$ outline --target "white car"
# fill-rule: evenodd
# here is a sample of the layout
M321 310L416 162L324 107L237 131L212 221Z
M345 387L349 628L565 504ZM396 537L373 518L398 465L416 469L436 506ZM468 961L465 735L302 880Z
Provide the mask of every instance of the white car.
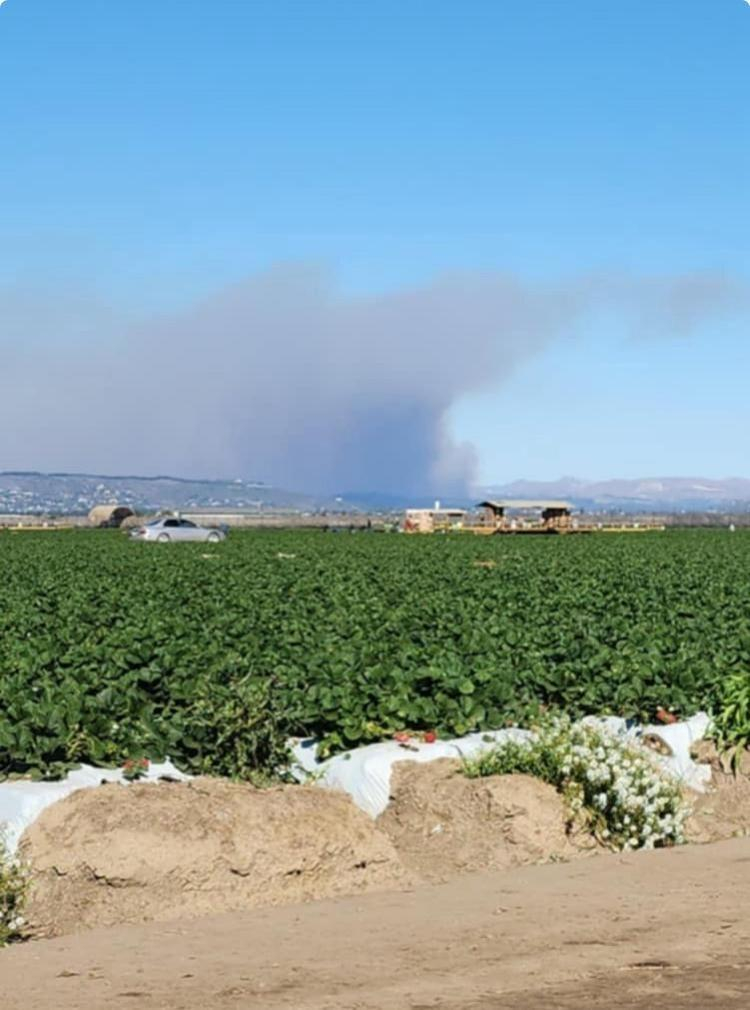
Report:
M200 526L186 519L171 517L162 517L151 521L132 531L131 537L138 540L164 542L177 541L181 542L187 541L217 543L225 539L226 534L221 530Z

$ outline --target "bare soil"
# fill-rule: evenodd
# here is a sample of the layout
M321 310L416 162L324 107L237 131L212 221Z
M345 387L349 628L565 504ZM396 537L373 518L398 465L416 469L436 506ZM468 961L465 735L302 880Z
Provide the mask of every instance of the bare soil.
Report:
M687 823L686 833L688 841L695 843L705 843L750 834L750 754L744 754L737 774L730 772L726 763L720 759L713 744L702 740L699 756L712 767L712 786L710 791L691 797L693 812Z
M99 926L130 922L191 918L262 905L270 905L407 885L410 880L388 838L343 794L310 787L293 786L262 790L243 784L205 778L183 783L108 785L77 792L46 809L23 836L21 853L34 869L32 896L27 916L34 935L60 935Z
M288 786L265 790L219 780L199 779L187 783L116 785L80 791L47 809L25 834L21 852L34 870L34 884L27 916L31 936L62 935L104 925L199 917L228 911L406 886L414 882L443 880L465 872L574 858L582 852L566 837L564 804L554 789L529 776L500 776L473 781L458 773L458 761L405 762L394 767L390 809L376 823L358 810L346 795L312 787Z
M553 787L527 775L508 775L469 779L459 773L460 763L447 758L428 763L402 762L392 767L391 800L387 809L378 819L377 825L390 839L405 866L424 881L439 882L462 873L485 869L507 869L514 866L572 859L582 854L582 839L576 845L566 834L564 801ZM587 837L589 851L595 847L594 841Z
M84 790L47 809L23 838L23 852L35 868L35 888L29 913L33 935L47 937L0 952L4 1010L94 1010L110 1003L166 1010L293 1007L297 1010L553 1010L650 1010L660 1004L674 1010L747 1010L750 984L750 874L750 778L730 776L709 753L715 791L696 798L687 833L694 842L720 842L649 853L606 854L581 862L578 857L598 851L591 840L565 836L563 803L552 788L524 775L471 780L456 774L456 762L402 763L394 767L390 808L374 823L344 795L307 786L265 790L216 780Z
M523 774L470 780L459 773L458 761L441 760L429 763L404 762L394 765L389 808L375 823L355 807L346 795L311 787L288 786L265 790L215 779L197 779L188 783L113 785L78 792L47 809L23 837L22 853L34 870L34 882L27 917L31 936L53 936L127 923L192 919L233 911L445 881L465 873L571 860L601 851L588 834L567 835L564 803L552 787ZM701 844L750 833L750 778L725 774L715 763L713 792L693 798L694 810L687 827L688 839Z
M240 912L198 921L122 926L17 946L0 952L4 1010L98 1010L105 1006L168 1010L277 1010L512 1010L654 1010L747 1010L750 985L750 873L750 840L742 838L701 846L599 857L583 861L466 875L444 884Z

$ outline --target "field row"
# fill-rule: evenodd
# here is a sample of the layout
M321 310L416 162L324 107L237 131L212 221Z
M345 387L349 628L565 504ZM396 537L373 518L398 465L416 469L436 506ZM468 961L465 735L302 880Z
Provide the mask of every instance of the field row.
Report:
M714 704L726 674L750 669L750 533L700 532L572 538L330 536L322 533L242 532L218 546L136 544L117 533L0 534L0 773L58 774L77 761L111 764L136 756L169 756L185 769L244 776L279 764L287 735L315 735L333 748L354 746L408 727L454 734L528 720L540 705L565 708L571 715L608 712L649 719L660 705L686 715Z

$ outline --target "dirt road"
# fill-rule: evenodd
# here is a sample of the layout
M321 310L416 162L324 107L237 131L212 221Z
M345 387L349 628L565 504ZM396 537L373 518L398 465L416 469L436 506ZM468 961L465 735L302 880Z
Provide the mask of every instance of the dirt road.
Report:
M746 1010L750 996L750 840L738 840L659 852L604 856L575 862L469 876L436 886L235 914L192 922L123 927L23 945L0 952L3 1010L88 1010L123 1007L193 1010L234 1008L316 1010L559 1010L646 1008Z

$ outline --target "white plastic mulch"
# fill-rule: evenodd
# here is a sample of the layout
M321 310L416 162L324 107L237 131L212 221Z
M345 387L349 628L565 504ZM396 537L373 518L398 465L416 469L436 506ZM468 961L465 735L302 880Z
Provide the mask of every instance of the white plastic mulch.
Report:
M105 783L126 782L122 769L105 769L84 765L68 773L64 779L46 782L18 779L0 782L0 832L8 852L14 852L22 834L46 807L80 789L94 787ZM168 761L163 763L151 763L146 773L140 780L156 783L161 780L184 780L189 778Z
M425 762L441 758L472 757L504 741L529 739L529 731L512 728L471 734L460 738L424 743L415 740L406 747L394 741L373 744L342 753L322 762L316 760L317 743L312 740L292 741L290 745L294 760L293 773L300 782L312 776L317 785L345 791L361 809L374 818L384 811L389 801L391 768L395 762L406 760ZM41 782L22 779L0 782L0 829L7 851L14 852L23 833L46 807L80 789L125 780L121 769L104 769L83 765L57 782ZM628 726L624 720L615 718L585 720L635 742L644 735L662 738L672 756L657 756L664 772L696 791L704 791L711 777L710 767L695 763L690 756L690 745L705 736L711 720L705 713L699 713L688 720L670 725ZM180 772L170 761L158 764L152 763L140 781L185 780L191 777Z
M389 801L391 768L395 762L406 760L425 762L440 758L473 757L499 743L510 740L525 740L531 736L529 731L511 728L496 731L475 733L461 738L424 743L415 740L405 747L394 741L377 743L339 754L321 763L316 762L317 743L311 740L300 741L291 748L296 762L295 775L301 780L311 774L319 785L346 791L358 806L374 818L384 811ZM685 721L668 725L628 726L625 720L613 717L603 718L589 717L582 721L605 728L614 734L635 742L642 736L658 736L671 751L671 756L655 755L664 772L696 791L703 792L712 777L710 767L693 762L690 753L692 743L704 737L710 724L708 715L700 713Z

